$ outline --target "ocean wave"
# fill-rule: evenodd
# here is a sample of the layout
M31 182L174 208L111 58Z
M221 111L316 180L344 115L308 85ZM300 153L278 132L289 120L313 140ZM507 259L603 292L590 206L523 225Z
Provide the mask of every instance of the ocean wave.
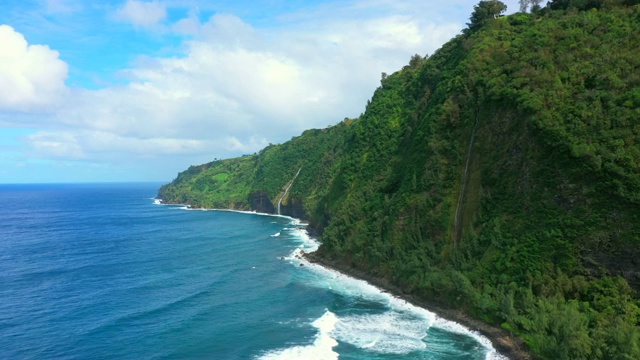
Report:
M170 207L178 207L182 208L185 207L189 207L191 206L187 204L177 203L164 203L163 204L162 199L152 198L150 199L153 200L153 204L156 205L158 205Z
M429 326L429 322L411 315L395 311L388 311L380 314L367 314L339 317L339 321L332 335L339 341L353 345L359 348L378 353L389 354L405 354L426 349L427 345L423 340L426 336Z
M304 252L312 252L318 249L319 242L309 236L305 230L301 229L296 235L302 244L291 253L286 259L298 267L317 275L317 281L309 285L327 288L336 293L346 296L382 303L390 310L380 315L366 315L343 318L336 330L336 338L340 341L377 352L397 354L407 353L425 348L429 344L422 341L431 326L450 332L464 335L474 339L487 351L486 360L503 360L508 359L497 352L489 339L477 332L471 330L456 322L444 319L429 310L416 306L400 298L385 292L363 280L357 279L317 264L311 263L302 256ZM385 321L372 321L376 316L396 319L395 324L385 329L383 324L389 324Z
M182 210L216 211L233 212L237 213L253 215L272 216L285 217L283 216L265 213L262 213L254 211L239 210L229 209L207 208L200 207L196 208L188 204L173 204L163 203L161 199L151 198L154 202L155 205L160 205L167 206L176 207Z
M274 214L258 212L254 210L238 210L234 209L212 208L195 208L188 204L168 204L162 203L162 200L154 198L151 198L154 200L154 204L159 205L170 206L177 207L182 210L191 210L212 211L231 212L243 214L275 217L287 219L291 221L289 225L297 227L293 229L302 228L308 226L308 223L303 223L300 219L285 215ZM284 230L293 230L291 229L285 228Z
M478 332L471 330L456 322L448 320L438 317L437 316L435 321L434 326L435 327L448 331L448 332L460 334L468 336L474 339L484 347L488 350L486 357L486 360L509 360L506 356L502 355L496 351L492 344L490 340Z
M210 209L216 211L231 212L243 214L253 215L268 216L272 216L272 214L258 212L254 210L252 211L245 210L225 209Z
M320 244L318 241L311 237L309 235L307 231L304 227L290 228L292 237L296 241L300 244L289 256L291 258L302 255L302 252L311 253L309 252L314 252L319 248ZM292 222L290 225L294 225L303 226L298 223L297 224Z
M326 310L324 314L319 318L315 320L311 325L319 330L312 345L303 346L296 346L289 348L267 352L267 353L258 358L265 360L290 360L305 359L328 360L337 360L340 355L332 350L339 343L331 336L339 320L331 311Z
M208 305L204 299L211 295L212 290L219 281L215 280L189 292L172 298L135 304L127 308L123 311L104 318L82 329L82 333L85 337L94 335L103 332L124 327L128 324L136 324L147 323L159 318L170 319L176 323L184 321L184 318L174 318L169 315L173 313L183 313L179 309L188 309L192 317L203 311ZM134 288L143 287L141 284Z
M305 229L306 224L297 219L288 216L227 209L211 209L217 211L228 211L246 214L279 217L289 219L289 224L283 230L297 245L284 259L299 268L314 275L312 281L306 285L329 289L335 293L352 298L381 303L387 310L380 314L359 314L337 315L327 310L324 315L311 324L318 329L318 333L312 345L298 346L272 351L263 355L261 359L338 359L338 354L332 350L337 345L337 341L350 344L367 351L383 354L405 354L424 350L429 347L429 341L425 342L429 328L434 327L450 332L467 336L476 340L486 351L486 360L503 360L507 358L499 354L493 347L489 339L455 322L444 319L431 312L392 295L366 282L310 262L305 259L303 255L317 250L320 244L317 240L311 237ZM278 232L271 237L281 236L282 232ZM193 210L183 205L182 209Z

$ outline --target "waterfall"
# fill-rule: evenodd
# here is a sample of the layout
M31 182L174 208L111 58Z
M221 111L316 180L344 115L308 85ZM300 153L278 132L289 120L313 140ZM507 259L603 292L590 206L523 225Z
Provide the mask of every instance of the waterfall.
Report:
M283 194L279 199L277 205L277 214L280 215L281 215L281 210L280 212L281 204L282 200L285 198L289 190L293 184L293 183L297 177L300 172L302 168L301 167L293 178L289 183Z
M475 138L476 132L478 126L479 110L477 111L476 117L474 126L470 140L466 158L465 166L462 177L461 184L461 188L458 199L456 209L454 221L454 245L457 245L462 232L460 225L460 213L465 194L467 182L468 182L468 173L472 151L473 146Z

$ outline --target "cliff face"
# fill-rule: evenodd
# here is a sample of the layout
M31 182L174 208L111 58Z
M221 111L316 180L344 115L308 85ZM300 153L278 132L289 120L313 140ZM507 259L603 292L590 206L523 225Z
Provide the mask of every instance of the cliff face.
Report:
M250 209L261 213L265 213L274 214L276 211L274 206L271 202L266 192L264 191L257 191L249 194L249 201Z
M290 216L294 218L303 219L309 218L305 211L303 204L303 198L294 198L289 200L287 204L281 204L280 214Z
M280 212L307 220L321 235L322 244L317 256L372 274L415 295L461 310L519 335L539 357L553 359L640 358L637 291L640 257L640 58L636 53L640 46L640 5L583 10L568 0L566 10L541 9L534 15L521 13L488 21L481 29L456 37L427 59L415 55L404 69L383 78L365 112L357 119L347 119L330 128L308 131L284 144L270 146L254 155L191 167L158 192L164 200L208 207L246 208L273 213L284 188L294 179Z
M276 214L278 213L277 206L272 203L268 195L265 191L255 191L249 195L249 204L250 210L256 211L261 213ZM303 205L303 200L300 198L293 198L286 203L282 203L280 207L280 214L300 219L306 219L308 218Z

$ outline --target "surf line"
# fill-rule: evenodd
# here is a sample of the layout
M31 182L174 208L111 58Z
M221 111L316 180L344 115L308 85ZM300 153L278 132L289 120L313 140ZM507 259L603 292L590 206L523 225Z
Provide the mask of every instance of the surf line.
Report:
M453 320L447 320L434 312L396 295L391 291L385 290L384 285L373 285L376 283L364 280L357 275L344 268L340 270L319 258L312 255L317 249L320 243L314 238L310 237L304 227L296 227L300 225L305 226L309 224L302 224L299 219L287 216L291 221L304 243L301 247L297 248L286 258L282 256L281 260L293 260L295 265L304 264L304 269L313 269L312 271L331 274L330 278L342 278L350 282L354 281L358 284L365 284L365 288L373 288L381 294L387 294L392 306L418 315L427 313L429 318L434 315L433 323L436 327L473 338L481 344L487 351L485 359L490 360L509 360L509 358L497 351L490 339L480 331L474 330ZM282 349L274 352L264 354L259 359L273 359L286 358L290 350ZM250 215L277 216L272 214L243 211L231 209L210 209L216 211L226 211ZM319 329L322 334L329 334L333 329ZM316 321L324 320L325 315ZM333 314L324 314L328 316L336 316ZM181 208L187 210L185 206ZM296 347L295 350L301 347Z
M277 214L280 215L281 215L281 210L280 212L281 204L282 200L285 198L289 190L293 184L295 180L299 174L302 168L303 167L301 167L293 178L289 183L283 194L278 201L277 206Z

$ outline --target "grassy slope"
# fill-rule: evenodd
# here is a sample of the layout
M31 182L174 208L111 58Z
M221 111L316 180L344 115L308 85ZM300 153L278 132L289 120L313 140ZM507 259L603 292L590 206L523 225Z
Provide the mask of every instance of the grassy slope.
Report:
M640 358L637 296L628 283L638 286L640 247L640 59L636 54L640 46L640 6L584 11L545 11L537 16L518 14L493 21L478 33L457 36L427 60L415 59L402 70L384 79L359 120L347 120L329 129L309 131L285 144L270 146L254 156L221 161L190 168L159 192L165 200L209 207L250 208L249 194L263 192L273 203L300 167L302 171L291 189L290 201L301 203L313 226L323 234L320 255L378 276L418 296L427 297L513 331L529 344L534 353L544 358Z

